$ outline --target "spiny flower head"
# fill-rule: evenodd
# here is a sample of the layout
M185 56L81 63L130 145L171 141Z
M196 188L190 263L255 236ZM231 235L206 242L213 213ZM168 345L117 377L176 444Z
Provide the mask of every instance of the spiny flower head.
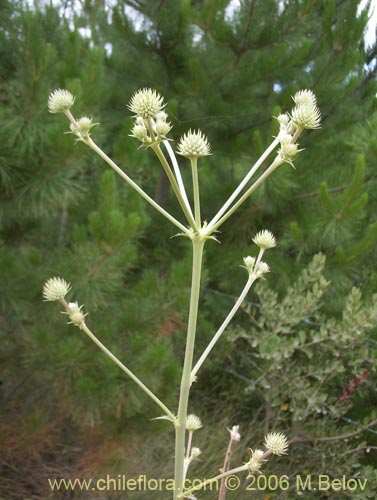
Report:
M177 153L188 158L196 158L210 155L210 145L206 137L200 130L196 131L189 130L187 133L182 136L178 145Z
M298 144L294 143L281 143L281 147L278 152L279 157L284 161L292 165L293 167L292 159L303 149L299 149Z
M250 458L247 464L249 472L251 473L256 472L258 472L262 465L262 463L267 461L263 459L264 452L263 451L259 449L254 450L248 449L251 454Z
M270 268L268 264L263 261L261 261L258 265L257 272L257 276L260 277L269 272L270 272Z
M320 127L321 117L320 111L316 105L309 102L305 102L297 105L293 108L291 115L292 121L299 127L307 129L316 129Z
M202 427L202 423L200 418L197 416L193 414L191 414L187 416L186 423L186 429L189 431L194 431L199 429Z
M67 309L67 313L69 316L70 320L69 324L73 324L76 326L80 327L84 321L87 314L82 313L82 307L84 306L79 306L77 302L73 302L75 303L69 303Z
M275 118L277 119L279 123L281 128L286 128L289 122L290 118L288 114L286 113L282 114L280 114Z
M310 90L306 89L296 92L295 94L292 98L296 105L306 104L310 104L314 106L317 104L317 100L315 94Z
M151 118L155 118L157 114L161 112L165 106L164 101L162 96L154 90L149 88L145 88L136 92L132 97L128 107L136 116L141 117L145 119Z
M289 446L287 437L283 433L279 432L270 432L265 438L264 444L266 448L274 454L279 456L282 455L287 454L288 446Z
M155 126L156 131L158 135L158 136L165 137L170 131L172 127L170 123L164 120L157 119Z
M59 300L64 299L65 295L70 291L70 284L63 279L58 277L53 277L46 281L43 287L43 294L44 300L49 301L55 301Z
M70 124L70 128L73 134L74 133L79 139L79 140L83 138L84 137L88 138L90 136L90 132L91 128L99 124L97 123L93 123L92 119L85 116L77 120L77 126L73 123Z
M50 113L55 113L68 111L72 107L74 103L75 98L69 91L62 89L56 89L50 93L48 100L48 108Z
M274 236L270 231L266 230L262 230L256 234L252 241L258 246L262 249L266 250L272 248L276 246L276 240Z
M135 123L135 124L132 129L131 133L131 137L134 137L139 140L144 142L148 137L148 133L147 129L144 124Z

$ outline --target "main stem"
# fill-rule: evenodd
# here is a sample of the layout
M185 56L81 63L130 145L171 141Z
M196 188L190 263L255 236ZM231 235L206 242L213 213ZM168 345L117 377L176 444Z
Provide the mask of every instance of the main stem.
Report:
M178 412L178 416L175 427L176 431L175 448L175 481L174 500L178 500L183 492L184 474L185 438L186 423L188 404L191 382L191 372L193 360L198 311L203 251L205 240L198 236L192 239L193 247L193 261L191 291L190 305L186 346L184 363L181 381Z

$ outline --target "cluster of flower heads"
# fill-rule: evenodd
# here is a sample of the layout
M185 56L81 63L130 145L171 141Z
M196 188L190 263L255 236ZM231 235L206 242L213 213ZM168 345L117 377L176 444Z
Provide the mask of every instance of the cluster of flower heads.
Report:
M148 88L144 88L133 94L128 107L135 117L135 122L130 135L141 141L143 145L149 145L164 140L172 128L171 124L167 121L167 115L164 110L165 104L162 96L154 90Z
M265 438L264 445L266 449L265 451L258 449L253 450L249 448L250 457L248 463L247 462L248 469L251 474L259 471L263 463L266 462L266 457L271 453L279 456L287 454L288 449L289 445L287 437L283 433L279 432L270 432Z
M280 160L288 163L293 166L293 159L301 150L296 142L297 137L301 133L303 129L316 129L320 127L321 115L317 105L316 97L312 91L305 89L297 92L292 98L295 104L295 106L290 113L280 114L277 118L280 125L279 140L280 144L280 148L278 152L278 156Z
M70 320L69 323L74 325L80 327L84 324L85 318L87 315L82 312L83 306L79 306L77 302L71 302L67 303L65 300L65 297L71 289L70 284L63 279L58 277L54 277L46 281L43 287L43 291L42 293L44 300L49 301L57 301L61 302L64 306L66 310L65 314L69 316Z
M250 256L248 256L243 259L244 263L244 267L248 270L249 274L259 278L270 271L270 268L268 264L262 261L261 261L256 265L257 259ZM262 230L256 234L252 241L264 252L265 250L273 248L276 246L276 240L274 236L270 231L266 230Z

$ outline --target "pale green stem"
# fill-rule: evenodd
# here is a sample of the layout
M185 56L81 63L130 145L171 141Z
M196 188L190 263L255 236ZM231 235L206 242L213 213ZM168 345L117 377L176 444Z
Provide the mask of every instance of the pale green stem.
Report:
M182 195L186 205L190 213L192 218L193 218L193 216L191 208L186 192L181 173L178 162L176 158L175 154L168 140L164 140L163 143L166 148L173 166L174 171L180 191Z
M190 455L192 443L193 433L193 431L189 431L187 443L185 459L184 460L184 468L183 481L185 481L190 463Z
M207 227L208 233L211 233L217 229L234 213L259 186L274 170L284 162L277 156L270 166L265 171L239 199L223 217L215 224L210 227Z
M193 190L194 200L194 205L195 221L199 229L201 226L201 218L200 201L199 184L198 177L197 158L192 158L190 159L192 171Z
M205 241L199 237L192 238L193 248L193 261L191 290L190 305L186 345L184 362L181 380L179 401L178 414L178 418L175 424L176 437L175 446L175 483L174 500L177 500L183 491L184 475L185 441L185 436L188 402L190 390L191 382L190 378L192 366L194 350L198 311L198 307L200 291L200 285L203 251Z
M124 365L121 361L104 346L90 330L83 321L80 325L80 329L107 355L115 364L137 384L161 409L169 418L174 424L176 418L174 415L167 407L135 374ZM67 304L64 305L67 307Z
M279 138L277 137L270 145L260 157L236 189L221 208L215 216L209 223L207 227L210 228L218 227L217 222L237 197L258 169L279 143Z
M186 218L189 223L194 229L198 229L192 215L191 210L188 210L186 204L179 187L177 181L165 156L161 149L159 144L155 144L150 146L151 147L160 161L169 180L178 201Z
M192 370L191 375L191 382L193 382L198 371L223 333L238 310L242 304L248 292L253 284L257 278L256 274L257 274L259 264L264 253L264 249L260 249L254 268L253 272L249 274L249 277L245 286L241 294L237 300L235 304L222 324L203 353L197 362Z
M166 211L157 203L141 188L124 172L120 168L109 156L104 153L100 147L88 136L82 138L84 143L94 151L139 194L154 208L177 227L185 234L188 234L188 229L171 215ZM66 115L69 119L71 123L78 127L77 123L70 111L66 111Z
M231 475L234 475L238 473L243 472L248 470L248 464L244 464L244 465L238 467L230 470L226 472L220 474L212 478L205 480L193 487L189 489L184 491L182 495L178 497L179 500L184 498L188 496L189 494L194 492L200 490L206 486L214 482L216 482Z

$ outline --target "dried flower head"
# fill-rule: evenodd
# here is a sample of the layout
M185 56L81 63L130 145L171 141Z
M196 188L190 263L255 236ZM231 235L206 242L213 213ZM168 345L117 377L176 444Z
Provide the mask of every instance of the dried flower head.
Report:
M202 423L200 418L197 416L193 414L191 414L187 416L186 423L186 429L189 431L195 431L201 428L202 427Z
M165 106L164 101L162 96L154 90L149 88L145 88L136 92L132 97L128 107L136 116L141 117L145 119L151 118L155 118L157 114L161 112Z
M49 301L55 301L63 299L70 290L70 284L63 279L58 277L53 277L46 281L43 287L43 294L44 300Z
M317 104L317 100L315 94L310 90L306 89L296 92L295 94L292 98L296 105L306 104L310 104L314 106Z
M312 103L302 103L294 107L291 114L292 121L298 126L302 128L311 129L316 129L320 127L321 117L320 111L316 105Z
M85 318L88 314L84 314L81 310L83 306L79 306L77 302L73 302L75 303L70 303L68 304L67 313L68 314L71 321L68 323L80 327L84 322Z
M236 441L240 441L241 437L240 433L239 432L239 425L236 425L231 428L233 429L227 429L230 434L230 436L231 440Z
M196 131L189 130L187 133L182 136L178 145L177 153L188 158L196 158L210 155L210 145L206 137L200 130Z
M55 113L68 111L72 107L74 103L75 98L69 91L62 89L56 89L49 94L48 101L48 108L50 113Z
M272 248L276 246L276 240L274 236L270 231L266 230L261 230L263 231L258 232L252 241L258 246L262 249L268 249Z
M279 432L270 432L265 438L264 444L266 448L274 454L279 456L282 455L287 454L288 446L289 446L287 437L283 433Z

